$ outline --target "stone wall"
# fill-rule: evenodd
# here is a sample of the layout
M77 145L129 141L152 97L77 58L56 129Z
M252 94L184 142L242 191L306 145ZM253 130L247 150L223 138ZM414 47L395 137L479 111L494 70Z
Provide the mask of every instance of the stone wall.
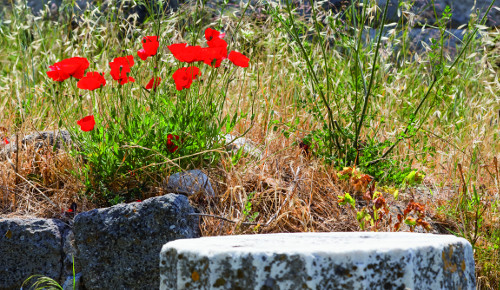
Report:
M168 194L163 196L148 199L144 201L118 205L108 208L97 209L79 214L71 221L67 223L56 219L0 219L0 290L19 289L24 280L35 274L45 275L58 281L62 285L66 280L65 289L72 289L72 279L73 255L75 262L75 266L80 285L87 289L157 289L159 285L159 255L162 245L169 241L186 238L200 237L198 217L191 215L196 212L190 205L186 195Z

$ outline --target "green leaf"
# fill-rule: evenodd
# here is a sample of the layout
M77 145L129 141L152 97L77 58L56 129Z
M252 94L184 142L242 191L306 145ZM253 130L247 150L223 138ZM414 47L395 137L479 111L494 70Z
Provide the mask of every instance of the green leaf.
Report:
M406 222L404 223L410 226L415 226L416 224L416 220L412 218L406 218L404 222Z

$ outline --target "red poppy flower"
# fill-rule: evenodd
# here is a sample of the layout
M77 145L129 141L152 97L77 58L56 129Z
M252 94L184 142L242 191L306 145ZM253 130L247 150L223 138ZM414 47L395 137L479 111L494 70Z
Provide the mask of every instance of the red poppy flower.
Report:
M55 81L61 82L68 78L72 76L80 80L84 75L85 70L89 67L89 63L87 59L82 57L72 57L55 63L51 66L49 66L49 70L46 74Z
M121 85L128 83L126 82L136 82L133 78L128 76L129 71L130 73L130 69L134 64L134 60L132 55L128 55L130 56L114 58L114 61L109 63L110 69L111 67L111 71L110 73L114 80L118 80Z
M178 146L176 146L173 140L175 137L175 141L177 141L179 140L179 136L171 134L168 134L167 139L167 150L168 148L169 152L174 153L178 148Z
M203 59L202 49L201 46L190 46L185 43L181 43L177 44L173 44L169 46L168 47L176 59L182 62L190 63L198 61L202 61Z
M235 51L231 51L228 57L231 62L237 66L244 67L248 67L249 65L249 58L248 58L244 55L240 53Z
M147 36L142 39L142 43L143 49L142 49L138 51L138 55L142 60L146 60L149 56L153 56L156 55L159 47L158 36Z
M155 90L159 85L161 81L161 78L159 77L154 78L154 77L152 78L151 79L146 86L146 89L151 90L149 89L153 89Z
M204 63L205 63L214 67L219 67L223 59L227 58L227 42L219 37L213 37L207 41L208 47L203 49ZM215 36L216 34L211 33Z
M227 48L227 44L228 45L226 41L220 38L216 37L211 40L207 41L207 45L212 48L219 47Z
M212 66L216 68L219 67L223 59L227 58L227 51L226 47L209 47L205 48L202 48L203 58L203 62L208 65Z
M189 89L192 82L199 74L200 76L200 72L199 68L195 67L182 67L184 68L180 68L174 72L173 76L172 76L174 80L176 85L176 89L180 91L185 88Z
M99 88L106 85L106 81L104 77L104 72L101 76L101 74L97 72L88 72L85 77L84 77L77 83L77 87L81 89L89 90L91 91Z
M10 143L7 138L4 138L4 142L3 140L4 145L8 145Z
M86 131L85 132L93 130L95 125L95 120L93 115L89 115L91 116L87 116L77 122L78 125L80 125L82 131Z
M207 28L205 31L205 37L207 41L210 41L215 38L223 38L225 35L225 33L222 33L222 34L218 31L211 28Z

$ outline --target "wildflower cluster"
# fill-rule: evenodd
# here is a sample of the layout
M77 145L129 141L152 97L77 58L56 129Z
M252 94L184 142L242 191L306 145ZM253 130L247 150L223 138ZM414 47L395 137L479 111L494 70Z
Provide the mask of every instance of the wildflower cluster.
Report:
M209 28L205 30L205 38L207 42L207 47L195 46L191 46L186 43L171 44L168 48L172 54L178 61L190 64L196 62L202 62L210 66L215 68L219 67L224 59L229 59L234 65L242 67L248 67L249 63L249 59L241 53L234 51L228 52L227 48L228 44L224 39L225 34L213 29ZM72 57L55 63L49 67L47 73L48 77L57 82L62 82L71 77L78 79L77 88L92 91L102 88L106 85L105 73L95 72L95 71L84 73L90 66L89 62L86 58L80 57ZM129 83L134 83L135 79L130 75L131 69L135 64L133 55L126 55L128 56L118 57L109 63L110 73L111 77L121 85ZM194 80L201 75L199 67L193 65L186 67L182 67L176 70L172 76L175 84L176 90L181 91L185 89L189 89ZM157 55L160 46L158 36L144 36L141 42L143 48L137 51L137 55L142 61L146 61L150 57ZM93 131L95 124L95 120L93 115L89 115L76 122L83 131ZM156 90L162 80L160 76L153 76L144 88L148 90ZM180 139L177 135L168 134L167 141L170 152L174 152L178 147L174 143Z

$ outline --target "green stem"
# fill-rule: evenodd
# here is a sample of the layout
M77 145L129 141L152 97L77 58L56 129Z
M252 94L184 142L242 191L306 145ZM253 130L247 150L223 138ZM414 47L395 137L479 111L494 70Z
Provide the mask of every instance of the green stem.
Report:
M358 141L361 129L363 127L363 123L365 118L371 92L375 77L377 59L378 59L380 45L383 32L385 24L386 16L389 4L389 2L387 2L384 10L382 18L382 22L377 42L375 54L372 65L370 80L367 91L365 93L364 103L361 115L360 120L357 126L356 131L354 143L354 148L358 149Z
M439 80L458 63L458 61L464 53L467 48L479 29L479 27L476 27L471 35L470 35L462 48L452 64L446 71L441 73L437 78L436 76L421 101L419 105L411 116L410 120L404 132L404 136L406 134L413 123L417 114L426 100L435 84ZM378 159L371 162L367 165L373 165L384 159L399 143L404 137L402 138L398 138L394 144ZM484 23L489 12L493 6L496 0L492 0L492 1L483 17L479 23Z
M307 53L304 48L300 39L297 34L297 30L292 30L288 27L286 23L282 18L278 16L278 20L282 23L284 27L287 31L294 39L298 45L306 61L307 66L310 73L312 77L314 86L314 90L318 92L328 112L328 117L329 121L328 125L338 150L339 154L342 154L342 150L338 138L337 134L334 133L334 121L332 111L322 89L320 88L319 83L310 59L309 58ZM295 25L294 20L291 9L291 4L289 0L287 2L287 11L290 16L291 25L292 29Z

